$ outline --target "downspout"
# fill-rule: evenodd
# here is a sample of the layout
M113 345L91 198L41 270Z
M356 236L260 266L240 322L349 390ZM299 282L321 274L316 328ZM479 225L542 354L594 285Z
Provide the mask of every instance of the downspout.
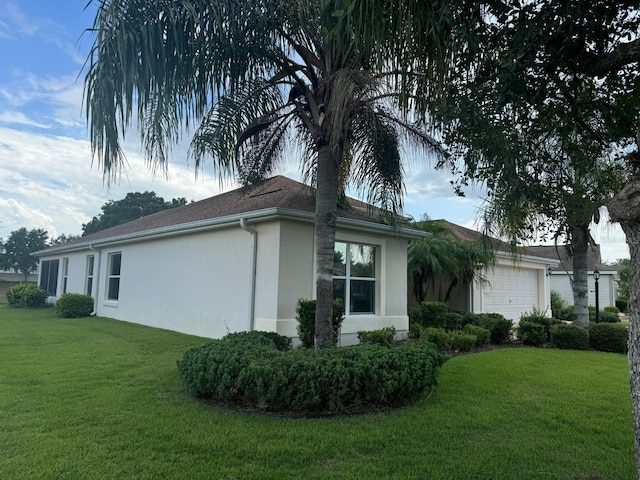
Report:
M257 249L258 232L247 224L246 218L240 218L240 227L253 236L251 251L250 283L249 314L249 331L253 331L255 326L255 308L256 286Z
M89 247L90 251L97 252L98 256L97 269L94 269L95 289L96 293L96 297L94 301L94 308L93 312L91 312L90 316L97 316L97 306L100 289L100 280L101 274L100 270L101 266L101 255L102 251L95 248L93 244L90 244Z

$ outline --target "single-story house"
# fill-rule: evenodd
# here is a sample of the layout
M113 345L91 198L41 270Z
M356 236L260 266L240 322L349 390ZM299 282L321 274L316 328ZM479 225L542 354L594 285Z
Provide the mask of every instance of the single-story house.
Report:
M314 213L316 200L310 187L279 175L252 189L239 189L197 202L154 214L35 253L40 259L39 284L55 298L66 292L85 293L94 297L96 315L217 339L230 332L253 330L273 331L291 337L297 337L296 305L300 298L315 298ZM406 335L408 324L406 297L407 283L407 249L410 239L423 237L424 233L408 229L398 230L379 219L363 202L349 198L350 208L338 208L334 286L337 295L345 298L346 309L341 338L341 344L357 343L357 331L394 326L400 335Z
M550 301L551 285L549 275L549 268L557 267L559 261L535 255L526 254L521 250L515 255L509 251L509 246L496 239L490 239L494 250L495 264L478 266L478 274L471 283L459 284L453 287L449 298L446 302L451 309L476 313L498 313L516 322L526 313L532 313L534 308L551 316ZM463 241L480 241L483 233L442 220L449 230L453 237ZM442 293L447 291L450 283L449 279L444 278L436 280L427 293L427 301L444 301ZM417 303L409 291L409 304L415 307ZM479 281L480 276L486 281Z
M602 263L599 245L589 245L587 255L588 281L588 302L589 306L595 306L595 280L592 274L596 268L600 274L598 286L599 305L601 309L606 306L614 306L617 295L617 287L618 273L616 267ZM574 303L571 281L573 274L573 263L571 251L564 245L550 245L546 246L536 246L526 247L530 254L558 260L560 265L550 270L551 289L558 292L567 305L573 305Z

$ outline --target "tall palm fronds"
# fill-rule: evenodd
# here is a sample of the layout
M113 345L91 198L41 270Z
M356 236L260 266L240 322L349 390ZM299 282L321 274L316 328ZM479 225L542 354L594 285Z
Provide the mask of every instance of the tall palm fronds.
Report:
M443 43L455 22L448 1L423 2L416 0L218 0L100 0L94 25L95 42L89 56L85 88L85 105L93 154L109 182L117 177L126 159L119 143L132 122L136 121L149 165L167 167L169 149L179 141L185 129L196 128L188 153L198 169L208 159L220 177L236 177L244 184L253 184L273 173L289 141L298 143L307 154L301 161L306 176L316 181L317 328L320 346L330 345L331 275L337 201L340 193L350 184L365 192L369 201L394 214L401 211L403 194L401 148L405 139L429 154L442 155L437 143L424 128L408 121L409 107L417 104L416 89L441 82L447 73Z

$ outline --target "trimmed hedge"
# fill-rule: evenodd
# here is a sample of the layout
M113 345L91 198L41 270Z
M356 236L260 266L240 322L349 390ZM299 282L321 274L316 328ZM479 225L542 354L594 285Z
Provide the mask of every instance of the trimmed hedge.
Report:
M486 328L470 324L467 324L462 331L466 334L476 336L475 347L481 347L486 346L490 344L490 331Z
M32 283L21 283L9 289L6 295L7 300L9 304L15 307L28 308L36 308L45 306L49 295L47 291Z
M235 407L297 413L341 412L382 408L403 405L417 398L429 387L436 383L438 367L447 359L438 353L435 345L425 341L411 341L389 348L378 345L365 345L317 350L308 349L278 350L273 341L258 332L251 332L251 337L229 335L199 347L190 348L178 362L178 369L182 380L191 394Z
M510 342L512 338L511 334L513 326L513 321L505 318L503 315L496 313L490 313L472 314L468 313L467 318L469 319L468 323L485 328L490 331L490 342L493 344L502 344Z
M551 327L550 331L551 341L558 349L588 350L590 346L589 341L589 333L587 329L581 327L565 324L559 324Z
M628 309L628 300L620 299L616 299L615 303L620 312L625 313L627 313Z
M596 350L607 352L620 353L624 354L628 352L628 340L629 334L626 325L611 323L601 323L597 324L591 324L589 328L589 337L590 347Z
M68 318L75 318L88 317L93 312L94 302L92 297L88 295L69 293L67 293L60 296L56 303L56 310L61 317Z
M357 337L361 345L362 344L375 344L383 346L390 347L394 344L395 340L395 335L396 331L395 327L391 326L392 327L386 327L382 329L370 331L361 331L357 332Z
M421 338L436 345L439 350L442 351L449 348L451 345L451 339L449 335L444 328L428 327L424 328L420 327L421 334L420 338Z
M543 324L528 320L520 320L517 330L517 337L524 345L537 346L543 346L548 340L547 330Z

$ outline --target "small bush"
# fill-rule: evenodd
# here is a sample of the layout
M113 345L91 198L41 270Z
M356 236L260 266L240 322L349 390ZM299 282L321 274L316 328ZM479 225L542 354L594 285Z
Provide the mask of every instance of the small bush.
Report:
M313 348L315 341L315 322L316 300L299 299L296 309L298 324L297 331L303 347L308 348ZM344 306L340 300L333 300L333 307L332 325L333 331L333 344L335 347L338 343L338 338L341 325L344 318Z
M261 331L245 331L241 332L235 332L226 335L225 339L232 342L249 344L251 345L272 347L280 351L286 351L292 349L292 342L290 338L279 334L275 332Z
M560 293L556 290L552 290L550 294L550 300L552 316L555 318L560 318L562 311L565 307L565 302Z
M387 347L393 346L395 339L395 335L396 331L395 327L391 326L392 327L386 327L382 329L370 331L358 331L357 336L360 344L375 344Z
M230 336L204 345L187 350L177 365L180 375L190 394L237 407L275 411L298 412L340 412L402 405L419 397L427 387L435 384L438 368L445 360L432 343L412 340L390 349L379 345L361 345L323 350L297 349L281 352L261 341L249 342Z
M629 312L628 311L628 301L623 299L616 299L615 303L620 312L625 313Z
M605 306L603 310L605 312L609 312L617 314L621 313L620 312L619 308L616 306Z
M32 283L21 283L10 288L6 295L7 300L9 304L15 307L28 308L36 308L45 306L49 295L47 291Z
M502 315L497 313L482 314L468 314L468 323L488 329L490 332L490 340L492 344L501 344L508 343L511 339L511 333L513 326L513 322Z
M603 323L589 325L589 335L590 347L596 350L601 351L617 353L627 353L628 349L628 330L626 326L621 324Z
M415 322L425 327L429 327L446 328L446 322L445 315L451 313L447 305L442 302L422 302L420 306L409 311L410 322Z
M560 314L557 318L562 321L571 321L571 322L575 320L574 306L573 305L569 305L561 310Z
M60 296L56 303L56 310L61 317L68 318L75 318L88 317L93 312L94 302L92 296L87 295L67 293Z
M427 327L422 329L422 334L421 338L436 345L440 351L447 349L451 346L451 342L450 335L446 332L444 328Z
M458 350L461 352L467 352L471 350L474 346L476 344L477 338L475 335L465 333L461 331L454 331L449 333L451 348Z
M589 333L587 329L576 326L565 324L559 324L551 327L551 342L558 348L562 349L585 350L589 350Z
M533 313L527 313L521 316L520 323L522 323L522 321L535 323L544 327L544 341L541 343L546 343L550 341L550 330L551 326L561 323L561 321L557 319L551 317L547 317L543 312L539 310L534 308Z
M452 311L450 311L442 315L441 319L443 323L446 330L451 331L462 330L466 324L464 315L460 313Z
M607 311L605 310L600 312L599 317L599 322L606 323L617 323L621 322L621 320L618 314L612 311ZM594 316L594 321L595 319L595 314Z
M476 338L475 347L482 347L490 344L490 332L488 329L475 325L469 324L464 327L463 331L465 334L474 335Z
M533 346L540 346L544 344L548 341L548 337L547 330L543 324L528 320L521 320L518 325L517 332L517 337L523 344Z

